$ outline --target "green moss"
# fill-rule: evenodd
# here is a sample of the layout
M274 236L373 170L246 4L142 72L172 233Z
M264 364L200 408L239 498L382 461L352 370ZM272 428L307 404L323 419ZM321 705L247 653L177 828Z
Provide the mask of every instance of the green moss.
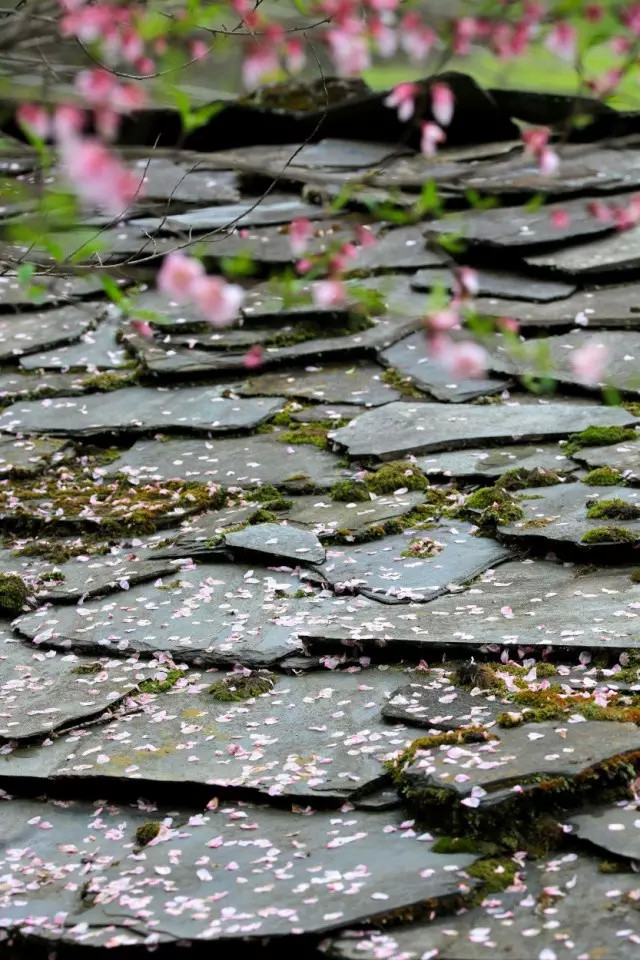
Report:
M139 690L144 693L163 693L169 690L185 675L184 671L174 668L167 670L166 677L163 681L152 679L143 680L139 685Z
M557 485L564 482L558 473L537 468L531 469L517 468L508 471L501 475L495 483L496 487L506 490L516 491L529 488L549 486Z
M274 510L287 509L292 506L292 501L284 498L279 490L270 484L265 484L243 494L243 500L250 502L257 502L261 503L263 509Z
M374 324L365 312L355 309L347 314L342 313L339 315L340 323L332 323L329 315L321 321L306 320L298 322L285 329L280 330L264 342L266 347L286 347L316 339L320 340L342 336L346 337L370 329Z
M135 832L135 840L138 846L141 847L145 846L157 837L160 831L161 826L161 822L148 821L137 828Z
M23 609L27 601L32 594L31 590L19 575L13 574L0 574L0 613L14 616L20 613Z
M103 668L102 662L97 661L89 662L82 663L75 667L72 672L79 675L94 675L101 672Z
M482 901L487 895L503 891L514 883L517 870L517 866L511 858L503 857L501 858L489 858L480 860L466 868L466 872L472 877L480 881L481 886L478 892Z
M401 555L410 558L430 558L436 556L442 549L442 545L427 536L421 537L413 538Z
M382 382L395 389L402 394L408 397L416 399L423 399L425 395L415 384L411 377L404 376L396 369L391 367L386 369L381 378Z
M253 525L265 523L274 523L278 522L278 515L272 511L262 508L257 510L248 517L248 524Z
M581 542L585 544L602 544L615 542L624 543L631 543L637 540L638 536L625 528L621 527L613 526L611 527L605 527L595 528L586 532L581 539Z
M333 423L314 422L305 424L297 424L279 435L277 438L279 442L289 444L308 444L313 445L323 450L330 450L332 446L328 438L329 431L336 428L336 424Z
M12 556L19 557L35 557L60 565L65 563L74 556L88 552L84 546L76 548L71 548L60 544L54 541L35 540L22 546L18 549L12 551Z
M549 518L535 518L524 521L522 525L522 529L537 529L545 527L552 522Z
M624 874L633 872L630 862L622 859L616 860L601 860L598 864L598 871L602 874L610 875L613 874Z
M54 570L48 572L42 573L38 575L38 581L42 583L53 582L62 582L66 579L65 575L62 571L58 570Z
M587 509L587 518L592 519L625 520L632 520L640 518L640 508L634 504L620 499L612 499L608 500L601 500L594 503Z
M481 854L487 856L498 852L498 848L496 844L481 841L475 838L463 837L441 836L436 839L431 847L431 851L437 853L449 854L462 853Z
M369 490L377 495L391 494L402 488L412 491L426 491L429 487L429 482L424 474L417 465L407 461L391 461L384 464L373 473L368 473L365 477L365 482Z
M586 576L597 572L598 568L595 564L581 564L576 566L575 570L575 574L577 577Z
M351 479L346 479L334 483L330 490L330 496L334 501L347 502L364 502L370 500L369 491L368 487L364 482Z
M593 469L583 478L582 482L588 485L597 486L609 486L624 485L625 481L621 473L614 468L608 466L604 466Z
M82 388L86 390L93 390L105 392L111 392L126 387L132 386L138 382L138 370L133 370L125 374L116 372L103 372L85 378L80 381Z
M480 532L497 524L506 524L515 522L524 518L524 512L509 493L499 486L480 488L472 493L467 499L461 511L463 515L468 511L475 513L481 510L481 515L477 521Z
M565 454L571 455L586 447L612 445L637 439L638 435L634 428L615 425L611 426L600 426L592 425L580 432L570 435L564 449Z
M245 675L241 674L228 676L210 686L207 692L217 700L227 702L241 701L260 696L272 690L278 678L273 673L262 672Z
M394 783L402 784L404 775L404 768L413 761L417 752L441 748L439 747L475 742L482 742L491 738L491 734L483 727L477 726L417 738L394 759L386 763L385 765ZM452 794L447 790L438 791L450 798Z
M640 568L636 568L630 576L631 581L635 583L640 583Z
M502 491L498 490L494 487L482 487L472 493L467 499L465 503L465 507L472 510L483 510L491 506L495 503L506 502L507 499Z

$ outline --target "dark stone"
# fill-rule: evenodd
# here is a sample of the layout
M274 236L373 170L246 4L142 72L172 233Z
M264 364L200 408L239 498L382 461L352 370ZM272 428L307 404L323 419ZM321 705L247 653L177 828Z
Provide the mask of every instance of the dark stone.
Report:
M316 495L296 497L286 516L288 521L312 530L320 539L340 534L347 537L361 533L369 528L393 519L402 517L424 502L424 495L418 491L387 495L380 495L368 501L349 502L333 501L329 498Z
M56 436L90 437L107 433L128 434L145 434L159 432L198 434L214 434L249 429L257 426L282 407L282 399L226 399L219 388L187 388L171 391L140 387L131 387L105 394L94 394L79 398L65 397L38 402L17 402L0 414L1 428L13 433L37 434L46 433Z
M246 552L260 555L263 561L272 563L281 562L306 565L321 563L325 557L325 551L315 534L292 525L272 523L250 525L242 530L224 535L224 545L240 555Z
M34 274L27 285L22 285L15 276L7 275L0 277L0 311L12 312L18 307L21 313L31 310L40 311L43 307L85 298L102 292L102 286L98 276L59 276L44 274ZM37 288L37 295L30 294L29 287Z
M231 170L207 170L207 159L194 156L188 160L177 162L168 157L157 158L153 157L140 159L135 162L135 169L144 178L141 193L145 200L168 200L172 204L188 203L199 204L236 204L240 199L236 173Z
M570 297L576 290L575 285L559 281L549 280L498 271L480 269L475 271L479 287L478 297L484 298L491 297L510 298L527 301L552 302ZM444 271L433 268L418 271L410 282L414 290L427 292L438 286L451 291L456 290L456 279L453 271Z
M624 273L632 273L636 271L640 261L638 250L638 239L640 235L640 228L635 227L628 230L614 232L612 236L548 253L527 257L526 262L532 267L549 269L554 272L571 277L595 278ZM633 178L633 183L640 184L640 161Z
M552 303L525 303L518 300L492 299L481 297L474 301L477 312L482 315L500 317L512 317L524 329L542 329L575 330L579 328L637 328L640 324L640 312L635 303L635 287L631 284L610 286L579 291L567 299ZM529 289L529 280L521 286L525 295Z
M382 714L386 719L405 723L411 726L447 731L459 729L470 726L491 726L499 714L508 708L495 697L489 698L478 693L475 695L465 690L456 688L446 676L419 682L415 681L398 688L382 708Z
M476 446L481 440L496 445L544 438L548 440L565 437L590 425L632 425L634 419L621 408L599 407L569 403L515 404L481 406L460 404L453 409L439 404L421 404L406 402L396 402L365 413L347 425L335 431L334 440L347 449L351 457L365 456L392 459L406 455Z
M280 194L273 192L264 200L259 196L245 197L240 203L194 208L182 214L170 214L162 217L137 219L130 221L132 228L145 231L150 234L159 233L179 236L227 229L231 227L240 227L276 224L286 224L295 219L305 218L314 220L325 218L327 214L321 207L304 203L289 194Z
M29 312L20 316L8 315L0 316L0 361L11 361L23 355L67 344L76 340L91 327L98 311L90 305L77 306L73 305L53 308L45 311Z
M493 481L509 470L521 468L527 470L538 469L571 473L579 469L577 464L564 453L561 445L517 445L495 448L462 450L454 452L443 452L416 458L417 465L427 474L450 476L472 480L485 479Z
M640 861L640 814L637 803L621 801L617 804L604 807L599 807L571 816L572 834L619 858Z
M484 538L473 538L470 526L466 522L447 525L442 524L423 530L415 528L404 533L355 546L334 547L328 550L326 561L317 567L317 578L331 584L338 592L353 591L386 603L427 602L451 589L455 584L468 582L489 568L509 558L509 552L494 541ZM440 544L432 557L404 556L412 541L425 537ZM315 578L313 573L304 576Z
M10 436L0 435L0 477L12 474L38 474L51 462L60 462L71 452L67 441L44 437L40 438L20 439Z
M81 336L80 342L43 353L31 354L20 359L20 367L26 370L64 370L81 368L85 369L110 370L121 368L130 362L130 358L122 345L118 343L116 336L117 328L115 324L103 323L97 329L88 331Z
M336 365L308 370L258 375L247 380L239 389L240 396L268 396L291 397L316 402L349 404L353 403L365 406L378 406L401 398L401 393L383 382L382 378L384 371L374 363L357 363L346 369L344 365Z

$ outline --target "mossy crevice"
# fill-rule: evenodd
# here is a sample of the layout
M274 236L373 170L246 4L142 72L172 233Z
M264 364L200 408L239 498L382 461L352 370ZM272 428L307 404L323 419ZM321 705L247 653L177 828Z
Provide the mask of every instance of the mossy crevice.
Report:
M592 519L623 520L634 520L640 518L640 508L636 504L627 502L618 498L607 500L600 500L593 503L589 507L587 511L587 518Z
M636 440L639 436L635 428L617 425L609 426L602 426L592 425L579 432L570 435L564 448L564 452L570 456L587 447L614 445L619 443Z
M418 388L411 377L404 375L394 367L390 367L385 370L381 377L382 382L398 391L405 396L414 399L425 399L426 394Z
M495 486L503 490L516 491L524 489L557 485L568 481L557 472L540 468L528 469L521 467L508 470L495 481Z
M624 476L617 469L607 466L602 466L591 470L582 480L583 483L592 486L620 486L625 484Z
M0 574L0 614L12 616L18 615L23 609L32 595L32 590L18 574Z
M162 823L154 821L148 821L137 828L135 832L135 840L138 847L143 847L147 845L159 835Z
M185 675L185 671L174 668L166 670L166 676L164 680L149 679L142 681L139 685L140 692L145 693L163 693L168 691L174 687Z
M634 543L640 538L637 534L625 528L617 526L600 527L589 530L581 537L581 543L588 545L593 545L613 543Z
M267 672L252 672L246 675L242 674L228 676L212 684L207 691L214 699L225 702L233 702L251 699L270 692L277 682L278 678L275 674Z

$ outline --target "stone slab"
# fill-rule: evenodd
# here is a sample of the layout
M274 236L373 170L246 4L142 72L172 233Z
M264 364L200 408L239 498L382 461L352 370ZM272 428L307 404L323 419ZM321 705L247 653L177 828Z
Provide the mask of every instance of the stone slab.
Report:
M140 173L142 180L142 194L146 200L166 200L174 204L184 203L195 204L234 204L240 200L237 174L231 170L206 170L206 160L193 159L177 162L167 157L157 158L151 157L137 160L133 166L134 171Z
M457 687L445 676L407 684L394 691L382 709L382 714L387 720L405 723L410 726L447 731L456 730L471 726L491 726L497 717L505 708L499 699L473 694Z
M47 437L38 438L18 439L12 436L0 435L0 476L10 474L38 474L50 463L60 462L70 450L68 443L64 440Z
M266 523L251 525L239 531L224 534L224 545L240 556L246 553L260 556L263 562L272 563L284 562L295 566L321 563L325 558L325 550L315 534L284 522L280 524L276 523Z
M640 260L638 252L638 240L640 236L640 228L634 227L628 230L616 232L611 236L551 252L526 257L526 262L533 267L547 269L559 274L577 278L622 273L632 273L637 270Z
M596 447L586 447L576 452L573 457L577 462L591 469L603 466L609 466L617 470L624 475L626 482L636 483L640 478L640 444L635 441L631 441L615 445Z
M326 562L316 568L317 574L304 574L330 583L338 592L351 591L360 593L386 603L427 602L455 587L451 585L467 582L491 567L509 558L509 551L491 539L472 537L472 527L465 523L441 523L426 530L414 529L401 534L358 545L332 548L328 550ZM402 555L410 548L413 539L426 537L440 545L435 556L422 558Z
M334 433L334 441L346 448L351 457L366 456L391 459L410 453L415 455L435 451L477 447L480 440L496 445L539 439L553 440L581 430L592 424L602 425L633 424L633 418L621 409L590 406L570 403L506 404L497 406L457 405L454 409L438 404L419 404L407 402L397 402L365 413Z
M265 374L250 378L238 389L241 396L281 396L317 402L378 406L401 398L401 393L382 381L384 370L374 363L360 362L348 367L337 364L319 368L315 367L302 371L288 371L280 373Z
M99 472L109 476L122 472L132 477L144 477L160 479L182 478L250 489L265 484L284 486L287 481L312 483L319 488L328 488L335 482L349 475L348 471L339 466L335 456L310 444L285 444L278 441L276 432L237 438L205 440L198 439L186 440L172 439L162 443L154 441L139 441L126 452ZM234 401L239 404L261 402L271 405L273 400Z
M157 218L143 218L131 221L131 226L135 229L143 230L151 234L157 233L170 234L176 236L219 230L225 230L232 226L252 226L289 223L293 220L303 218L314 220L323 218L327 215L321 207L302 202L289 194L273 192L264 200L259 196L244 197L239 204L224 204L190 210L182 214L171 214Z
M88 331L82 335L78 343L48 351L29 355L20 359L20 367L25 370L64 370L73 369L112 370L124 367L131 359L126 350L117 340L116 335L118 329L115 324L101 323L97 329Z
M543 302L553 302L570 297L576 290L575 285L561 281L540 279L533 276L524 276L507 272L480 268L475 271L478 284L478 297L486 298L490 297L511 298L518 300ZM458 286L454 272L432 268L418 271L410 281L414 290L427 292L439 286L453 292ZM498 213L506 211L492 210L491 213Z
M257 426L281 408L283 402L277 398L255 399L225 399L218 388L187 388L170 391L141 387L131 387L105 394L95 394L82 397L63 397L37 402L18 402L4 410L0 416L0 428L12 433L37 434L45 433L54 436L88 437L109 433L131 435L159 432L198 434L212 434L251 429Z
M76 340L89 329L94 322L98 311L94 306L73 306L54 307L50 310L26 313L19 316L9 315L0 316L0 361L4 362L13 360L24 355L67 344Z
M568 298L550 303L531 303L515 299L495 298L480 296L473 302L480 315L514 318L522 329L550 329L567 330L576 329L625 328L634 329L640 325L640 310L635 304L635 286L631 283L602 286L579 291ZM529 279L526 284L522 283L522 291L526 294L529 289Z
M571 816L572 835L586 841L616 857L640 862L640 813L637 803L622 801L616 804L595 808Z
M396 370L405 377L409 377L414 385L439 400L459 403L463 403L478 397L490 395L503 391L509 384L508 380L496 378L485 378L463 379L457 382L439 361L429 357L426 338L422 332L416 332L380 352L379 357L382 363Z
M441 452L416 458L417 465L426 474L442 475L471 480L483 479L492 482L508 470L519 469L540 469L572 473L579 469L578 464L564 454L562 446L547 444L531 444L482 449L470 449L453 452Z
M424 502L424 493L409 491L405 493L377 496L368 501L349 502L333 501L328 497L313 495L295 498L290 509L286 514L288 521L309 529L321 539L334 536L339 532L346 536L358 534L370 527L394 518L402 517Z
M59 276L44 274L33 274L28 285L19 284L18 278L9 274L0 277L0 310L11 311L18 307L21 312L31 309L40 311L43 307L88 297L103 292L102 284L97 276ZM35 296L30 294L29 287L38 288Z

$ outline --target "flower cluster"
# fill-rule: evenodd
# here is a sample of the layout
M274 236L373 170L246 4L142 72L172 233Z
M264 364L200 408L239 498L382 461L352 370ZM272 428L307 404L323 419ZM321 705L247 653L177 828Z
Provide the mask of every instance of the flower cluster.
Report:
M193 303L206 321L217 327L228 326L236 319L244 298L244 291L240 286L228 283L223 277L206 275L203 264L199 260L185 255L179 251L174 251L166 256L157 277L157 285L159 290L178 303Z

